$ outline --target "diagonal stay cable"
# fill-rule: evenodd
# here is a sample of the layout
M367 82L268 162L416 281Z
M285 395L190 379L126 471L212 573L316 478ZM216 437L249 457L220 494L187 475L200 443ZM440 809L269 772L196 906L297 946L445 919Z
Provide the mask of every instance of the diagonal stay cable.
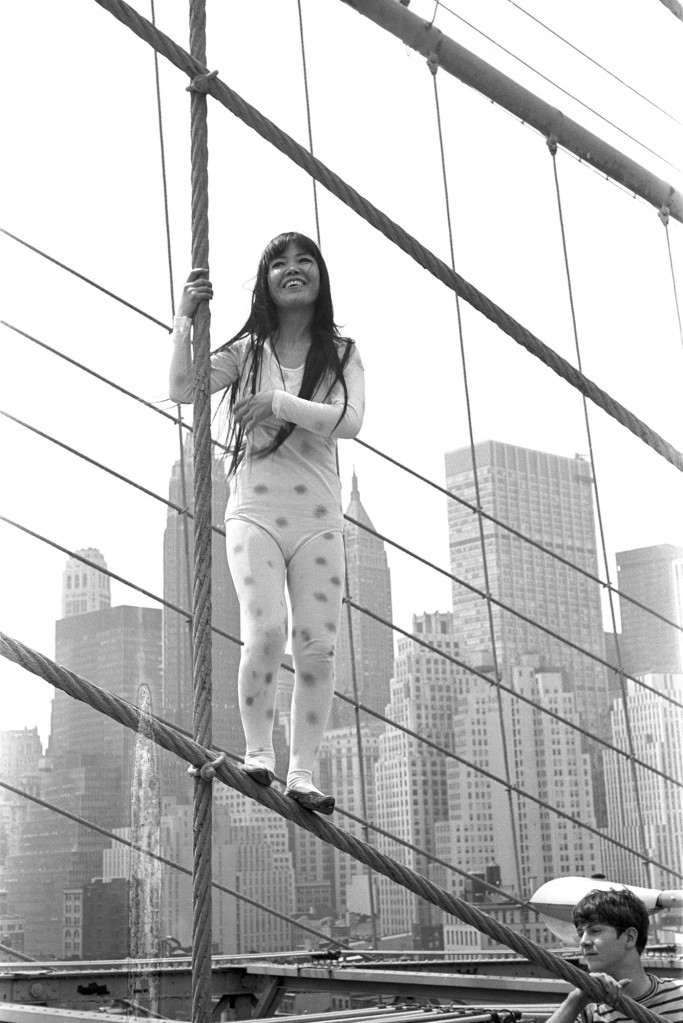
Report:
M182 418L169 412L161 407L156 403L149 401L71 357L4 320L0 320L0 325L4 326L59 358L103 383L109 386L150 410L172 422L189 433L193 433L193 427ZM212 446L226 452L227 447L215 438L212 442Z
M451 15L465 24L499 49L531 71L543 80L548 83L601 120L665 164L675 170L680 169L637 138L586 103L540 71L457 13L440 0L438 5Z
M153 735L155 743L197 768L212 767L215 779L274 811L325 842L365 864L429 902L510 948L585 992L593 1002L601 997L601 986L594 978L481 910L448 892L421 875L339 828L328 819L305 809L276 790L259 785L227 761L214 768L212 752L168 727L157 724ZM0 631L0 654L42 678L71 697L85 703L126 727L137 732L143 722L143 714L120 698L59 665ZM616 998L616 1005L637 1023L666 1023L662 1017L621 993Z
M419 742L432 748L449 758L457 761L474 771L492 779L504 787L508 788L507 782L466 759L423 737L395 721L361 704L357 704L358 708L380 721L414 738ZM84 556L47 539L27 528L19 525L1 514L0 519L62 551L72 557L121 582L184 615L191 617L190 613L141 588L95 563ZM451 655L432 646L418 636L411 634L349 599L351 606L402 635L413 640L423 647L493 685L500 685L480 671L460 661ZM554 814L570 821L576 825L590 831L598 832L591 826L549 804L518 786L511 786L514 791L547 809ZM620 847L647 863L651 863L670 873L677 873L665 865L649 859L640 852L600 831L600 838ZM523 702L530 703L541 712L559 720L580 732L578 727L516 692L514 695ZM241 645L242 641L212 626L213 632ZM353 699L335 690L334 695L351 705L357 706ZM294 670L290 665L282 665L290 674ZM597 735L596 741L605 744ZM616 752L624 753L615 747Z
M167 324L124 299L120 296L63 263L5 229L0 227L0 232L66 271L142 316L167 330L170 329Z
M514 0L507 0L519 11L538 24L565 44L636 95L680 126L681 122L676 117L643 94L613 72L608 69L567 39L524 8Z
M139 490L189 519L194 518L191 512L66 444L11 415L1 410L0 415L48 440L123 482ZM568 719L553 713L534 701L503 685L503 689L511 695L546 713L592 740L619 754L629 757L633 762L675 784L679 784L675 779L646 762L642 761ZM434 571L461 585L480 597L485 598L485 593L475 586L469 583L351 516L345 513L343 518L371 535L393 547ZM491 597L492 602L512 615L545 632L552 637L614 671L616 667L509 606L496 598ZM674 698L662 693L636 677L624 676L646 690L683 709L683 705ZM63 547L64 552L86 564L95 565L82 556ZM212 524L212 531L225 538L224 527ZM103 573L128 584L126 580L115 576L110 570L99 568ZM378 621L386 628L394 629L394 625L381 617ZM455 661L468 671L476 673L476 669L463 662ZM484 673L480 676L492 685L500 685ZM190 614L171 604L172 609L191 618ZM444 652L430 647L431 651L448 660ZM348 702L355 707L361 707L357 700L349 697ZM31 534L47 543L52 542L37 534ZM358 607L362 614L371 614L367 609ZM7 523L23 528L7 518ZM282 666L293 671L287 664ZM153 599L161 599L152 594Z
M621 591L616 587L594 575L587 570L547 547L508 524L437 483L357 436L354 441L390 463L476 514L480 511L483 518L545 554L579 573L609 591L673 628L683 633L683 626ZM192 426L153 403L148 401L70 357L1 319L0 323L79 369L122 393L191 433ZM212 442L213 447L225 452L228 448L215 438Z
M119 835L93 822L71 812L49 801L27 792L0 779L0 787L60 816L101 835L132 850L139 852L181 873L192 876L192 870L175 861L155 852L145 846ZM212 881L212 887L259 910L327 941L331 941L343 948L351 948L346 944L336 939L274 909L218 882Z
M210 95L300 167L434 276L536 357L606 412L679 470L683 472L683 454L587 377L446 264L337 175L236 93L183 49L122 0L94 0L101 6L153 47L193 80L197 77Z

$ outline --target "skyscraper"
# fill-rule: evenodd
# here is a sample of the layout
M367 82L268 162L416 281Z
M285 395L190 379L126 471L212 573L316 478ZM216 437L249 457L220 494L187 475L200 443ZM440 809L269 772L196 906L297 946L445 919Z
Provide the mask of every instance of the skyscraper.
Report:
M629 596L678 625L683 627L683 548L668 544L617 552L618 587L620 592ZM655 617L622 597L619 601L622 629L620 640L620 649L624 671L632 676L646 673L683 673L683 634L673 626Z
M213 737L216 743L236 753L243 753L244 744L237 699L237 676L240 654L239 606L227 563L225 538L214 530L212 536L212 625L236 640L228 639L216 632L212 633ZM193 675L191 628L186 616L164 606L163 616L163 716L186 729L192 729ZM193 520L169 508L164 536L164 599L190 613L192 609ZM193 439L189 434L183 448L183 459L174 464L169 486L169 498L174 504L193 510ZM184 800L191 800L192 787L188 784L185 765L163 753L160 759L165 790ZM215 455L212 459L212 525L223 528L228 487L223 461Z
M449 750L454 750L453 725L468 684L466 672L434 651L440 651L458 657L460 644L453 630L453 614L436 612L413 617L413 633L435 650L430 650L411 638L399 637L395 676L392 680L388 716L399 724ZM403 731L388 726L379 740L379 755L375 768L375 791L382 794L376 805L376 819L382 829L429 853L434 853L435 823L449 816L448 760L443 754ZM418 897L382 877L379 881L380 920L383 935L409 934L414 948L442 948L442 934L440 913ZM430 861L419 853L378 834L377 848L415 870L430 876Z
M354 664L359 701L372 709L383 713L389 698L389 685L393 670L393 639L391 630L380 622L357 610L344 607L342 611L341 639L337 656L336 671L336 689L353 697L353 670ZM392 622L391 580L384 543L361 526L375 529L361 501L355 470L352 479L352 492L346 514L362 525L344 521L348 592L353 600L388 622ZM335 701L333 721L336 728L350 724L355 720L353 707L345 702ZM351 624L349 629L349 609Z
M590 466L579 456L568 458L488 440L474 446L482 510L592 575L599 575ZM578 571L541 551L504 528L484 518L483 529L491 596L594 655L605 657L599 586ZM576 694L576 709L584 725L606 733L610 700L605 669L600 664L533 625L493 604L491 610L496 653L500 670L506 680L524 655L534 655L537 667L563 668L568 688ZM465 583L485 591L484 572L478 517L453 499L448 502L451 571ZM480 664L492 665L492 640L486 600L456 581L452 588L456 627L469 654ZM477 504L471 450L464 448L446 454L447 489L473 504Z

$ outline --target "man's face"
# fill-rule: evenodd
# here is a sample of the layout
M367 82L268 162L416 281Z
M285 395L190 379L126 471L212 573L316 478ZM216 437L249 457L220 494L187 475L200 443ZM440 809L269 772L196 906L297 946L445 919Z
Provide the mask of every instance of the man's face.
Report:
M614 926L600 923L587 923L577 928L580 948L590 973L603 972L612 975L623 963L628 951L634 947L636 932L635 928L628 928L619 934Z

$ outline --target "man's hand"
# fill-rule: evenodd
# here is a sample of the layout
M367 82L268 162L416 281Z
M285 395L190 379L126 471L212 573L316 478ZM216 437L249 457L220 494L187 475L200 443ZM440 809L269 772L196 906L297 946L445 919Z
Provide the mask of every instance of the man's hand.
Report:
M624 988L631 983L631 979L624 979L617 981L607 973L590 973L591 978L599 982L603 990L603 995L601 1000L614 1007L616 997L621 993Z

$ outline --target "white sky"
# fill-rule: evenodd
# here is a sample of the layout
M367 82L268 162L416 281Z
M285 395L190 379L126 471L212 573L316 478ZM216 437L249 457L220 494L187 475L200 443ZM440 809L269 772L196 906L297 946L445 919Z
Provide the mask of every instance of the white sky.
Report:
M171 318L152 51L93 1L0 3L4 151L1 226L166 322ZM331 273L337 320L358 342L366 366L368 403L363 439L443 484L443 452L469 443L453 295L341 204L319 188L322 245ZM315 155L448 262L448 247L432 80L424 59L337 0L304 0L303 7ZM655 210L562 152L558 160L584 372L678 447L683 448L680 412L683 361L664 231ZM575 361L550 158L542 137L441 71L438 76L458 271L564 356ZM160 594L165 507L5 419L0 419L3 482L0 513L68 548L99 547L112 571ZM232 334L247 316L250 283L263 244L282 229L315 233L311 183L305 175L212 100L209 127L213 347ZM0 407L165 496L178 433L167 421L3 327ZM169 349L167 333L2 235L1 318L150 400L164 399ZM491 438L569 456L588 451L581 399L575 391L463 303L465 348L476 440ZM304 145L307 131L296 0L216 0L208 3L208 62L231 87ZM648 97L683 121L680 73L683 25L657 0L524 0L522 6ZM673 164L681 165L681 128L529 19L507 0L448 0L449 7ZM608 551L683 540L680 473L599 410L590 413ZM355 464L363 502L377 529L448 569L445 499L350 441L339 446L345 495ZM0 522L0 629L52 657L66 555ZM190 265L189 102L185 77L160 59L176 296ZM435 25L680 189L681 175L479 36L442 7ZM0 658L0 729L38 725L47 739L52 688ZM450 608L450 584L390 552L396 622L408 628L414 612ZM187 47L186 0L157 0L158 27ZM674 266L683 266L683 227L670 223ZM113 603L152 603L115 582ZM412 0L410 11L431 20L433 0ZM148 1L133 5L149 18Z

